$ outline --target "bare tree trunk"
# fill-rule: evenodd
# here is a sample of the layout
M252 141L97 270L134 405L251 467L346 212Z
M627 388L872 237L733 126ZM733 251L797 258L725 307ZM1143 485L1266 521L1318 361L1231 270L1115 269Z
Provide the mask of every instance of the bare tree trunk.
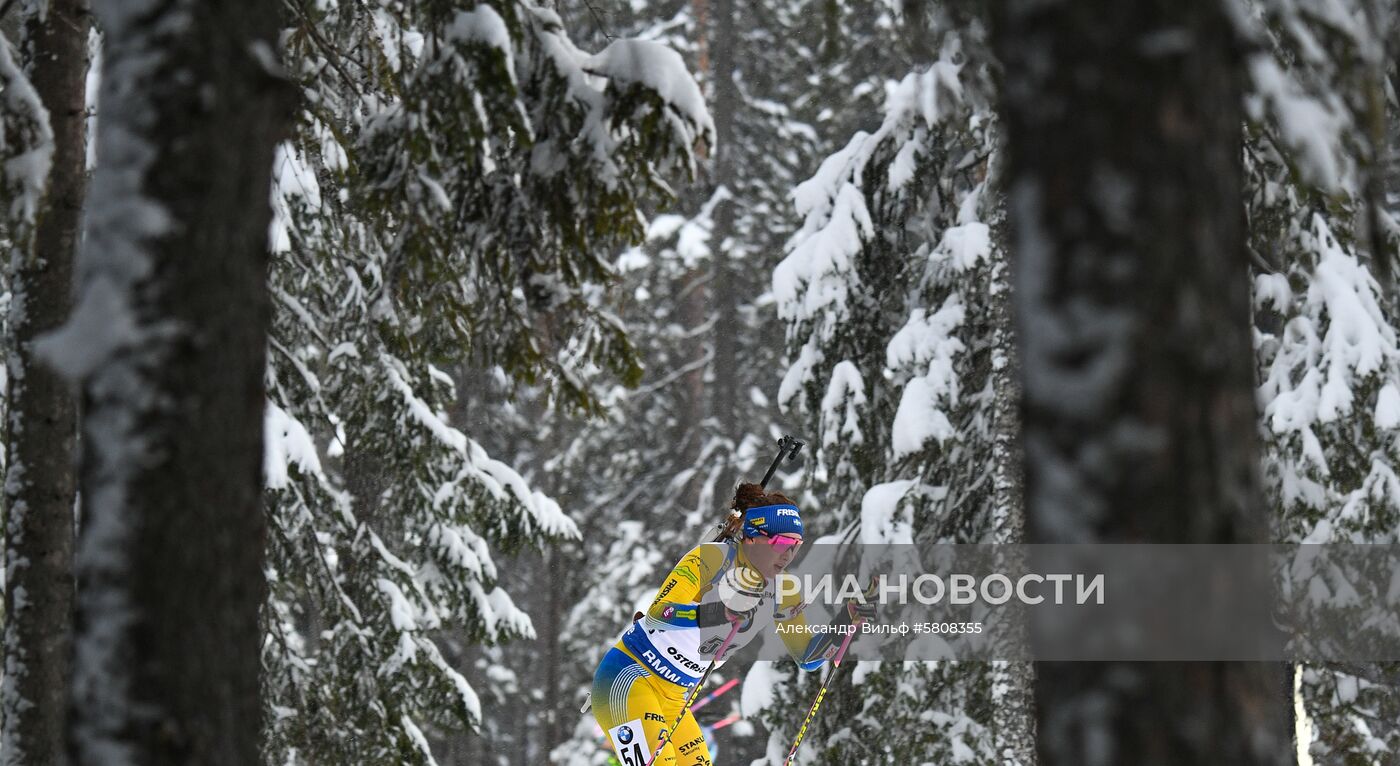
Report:
M80 294L68 327L45 342L47 354L83 384L81 514L76 562L78 594L69 737L71 757L76 764L245 765L258 763L262 712L259 693L264 527L261 472L266 338L270 314L266 283L272 152L289 124L291 90L275 68L279 7L275 0L179 0L156 4L103 0L95 5L105 38L96 171L90 196L87 235L78 264Z
M734 237L734 199L718 201L712 217L711 243L713 278L709 311L714 320L711 336L715 354L710 366L714 373L708 416L715 419L715 425L721 435L738 438L744 419L737 417L738 337L744 326L737 310L747 296L726 243ZM733 0L713 0L714 34L710 49L712 56L712 112L716 130L716 148L712 169L711 196L723 189L732 197L735 193L736 120L739 101L735 76L735 17L737 10ZM718 490L722 499L735 482L735 471L723 473Z
M994 358L992 371L994 434L993 452L995 541L1001 545L1018 546L1026 543L1023 462L1019 405L1021 396L1020 376L1021 372L1015 341L1007 266L1002 264L993 278L992 317ZM993 676L998 692L993 713L993 726L998 755L1006 766L1035 766L1036 720L1034 698L1035 666L1027 660L994 663ZM1029 627L1023 620L1002 627L999 633L1007 638L1010 656L1023 656L1029 644Z
M90 17L85 0L52 0L45 16L32 15L24 26L24 50L30 81L49 115L54 147L44 200L35 220L28 252L19 251L10 266L11 303L8 369L5 565L4 684L0 699L4 719L0 755L6 765L64 763L64 713L67 690L73 602L72 558L74 530L76 403L71 384L52 369L35 362L30 342L66 320L71 306L71 277L85 187L85 84Z
M564 695L561 673L566 661L564 655L562 614L566 603L572 602L562 592L565 586L558 582L560 575L569 569L562 565L568 554L552 545L541 558L531 557L532 575L539 588L544 588L547 594L544 605L544 629L539 639L543 653L543 681L545 708L544 729L538 743L543 763L554 747L567 738L570 731L566 721L572 723L570 714L577 710L572 698Z
M1264 542L1268 538L1258 474L1247 268L1241 198L1241 84L1230 19L1215 0L1151 0L1147 2L1011 0L994 5L997 50L1005 66L1004 104L1010 154L1008 186L1015 247L1016 304L1024 374L1023 414L1029 535L1032 542ZM1289 764L1288 702L1280 695L1279 665L1259 663L1041 663L1036 670L1039 757L1046 766L1132 763L1147 766L1205 763Z
M687 336L682 345L681 364L694 366L683 377L682 412L677 434L669 440L678 446L685 458L678 464L699 468L706 439L705 421L710 413L711 400L707 393L706 370L713 368L714 358L706 359L711 354L712 330L706 331L705 324L713 315L710 305L715 288L715 272L697 264L687 275L676 298L681 304L678 314ZM710 50L713 37L709 16L709 0L691 0L696 32L696 75L702 86L709 88L708 99L712 100L715 94L714 73L711 63ZM699 508L707 476L698 469L674 502L683 509ZM684 209L698 212L709 198L706 186L693 186ZM718 147L702 147L699 157L704 160ZM710 240L712 258L718 258L714 236ZM717 135L716 143L721 145L724 139Z

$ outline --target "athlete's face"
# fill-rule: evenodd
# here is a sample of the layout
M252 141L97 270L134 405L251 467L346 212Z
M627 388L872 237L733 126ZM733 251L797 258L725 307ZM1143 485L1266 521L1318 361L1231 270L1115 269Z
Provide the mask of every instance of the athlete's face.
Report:
M752 566L767 578L773 578L793 561L803 539L798 534L782 534L772 537L760 535L745 540L745 554Z

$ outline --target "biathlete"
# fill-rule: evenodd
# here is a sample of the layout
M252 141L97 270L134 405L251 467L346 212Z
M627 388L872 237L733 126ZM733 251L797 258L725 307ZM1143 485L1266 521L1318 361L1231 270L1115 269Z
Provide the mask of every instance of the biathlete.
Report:
M760 485L748 483L739 485L731 508L742 513L741 539L701 544L687 553L669 574L649 607L622 634L597 667L590 696L594 715L623 766L644 766L664 738L666 743L653 766L710 766L711 758L705 737L688 709L681 715L687 692L697 683L736 621L740 628L717 665L759 633L755 626L766 621L761 605L772 602L771 618L789 653L803 670L816 670L834 654L842 636L834 630L807 631L801 594L790 594L782 603L775 596L775 577L791 563L804 540L800 509L781 493L765 493ZM831 624L846 626L874 618L874 605L850 601ZM674 732L667 731L680 718Z

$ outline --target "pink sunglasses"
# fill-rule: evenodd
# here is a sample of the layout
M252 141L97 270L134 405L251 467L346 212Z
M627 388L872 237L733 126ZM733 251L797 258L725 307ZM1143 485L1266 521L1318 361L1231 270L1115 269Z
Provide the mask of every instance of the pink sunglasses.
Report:
M767 537L769 545L781 551L790 549L795 551L804 543L801 538L785 534L773 535L765 531L760 530L760 533Z

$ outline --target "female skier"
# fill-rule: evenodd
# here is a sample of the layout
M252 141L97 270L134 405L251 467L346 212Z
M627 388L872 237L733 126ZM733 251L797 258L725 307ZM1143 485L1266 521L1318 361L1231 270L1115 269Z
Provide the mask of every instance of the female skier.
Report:
M623 633L597 666L591 696L594 715L623 766L644 766L663 739L667 742L653 766L711 766L711 759L705 737L688 709L668 737L668 729L680 717L687 692L697 682L736 621L741 627L719 662L749 642L758 631L753 630L763 602L772 601L772 618L789 653L804 670L814 670L833 655L842 636L830 630L808 632L799 593L780 603L775 596L775 576L790 564L804 539L800 510L781 493L765 493L760 485L748 483L739 485L731 508L742 513L741 541L704 543L688 552L669 574L649 607ZM873 618L874 606L851 601L832 624L846 626Z

